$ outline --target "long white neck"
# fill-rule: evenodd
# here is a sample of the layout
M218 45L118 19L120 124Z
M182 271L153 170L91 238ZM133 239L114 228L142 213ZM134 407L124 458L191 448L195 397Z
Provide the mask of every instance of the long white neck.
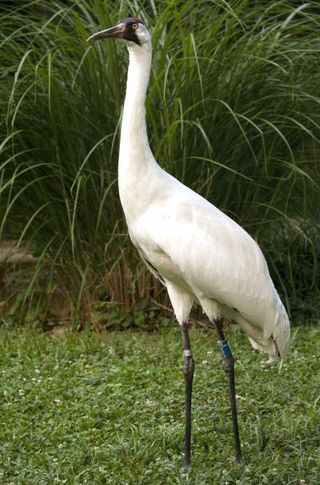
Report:
M135 46L129 48L129 63L127 83L125 100L122 119L120 145L118 173L119 179L119 189L121 201L126 213L126 206L130 203L128 199L133 192L139 190L137 185L141 179L141 175L147 172L149 167L155 164L148 140L145 117L146 113L145 108L145 101L149 80L151 65L151 44L143 47Z
M137 144L137 148L141 148L140 143L148 144L145 117L145 103L147 88L148 88L151 65L151 49L146 49L136 46L133 48L129 49L129 64L125 100L123 112L121 135L120 150L124 149L127 150L126 144Z

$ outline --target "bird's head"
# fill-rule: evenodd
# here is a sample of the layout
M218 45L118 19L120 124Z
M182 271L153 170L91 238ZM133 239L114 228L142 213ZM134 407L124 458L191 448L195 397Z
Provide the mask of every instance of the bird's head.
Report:
M115 26L98 32L90 36L87 40L91 42L104 39L113 38L119 39L125 42L128 47L140 46L139 47L149 46L151 41L149 32L146 27L143 21L136 17L127 17L121 21Z

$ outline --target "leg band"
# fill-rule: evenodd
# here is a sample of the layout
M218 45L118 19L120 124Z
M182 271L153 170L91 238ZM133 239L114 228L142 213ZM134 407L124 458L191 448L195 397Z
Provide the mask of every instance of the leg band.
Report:
M223 359L231 359L233 356L229 345L227 341L228 340L219 340L218 343Z
M189 349L185 349L183 352L184 357L188 357L192 356L191 350Z

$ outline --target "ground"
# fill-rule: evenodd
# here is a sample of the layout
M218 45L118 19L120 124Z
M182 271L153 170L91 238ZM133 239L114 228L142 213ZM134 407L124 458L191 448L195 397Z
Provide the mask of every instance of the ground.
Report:
M240 426L245 464L237 465L234 461L226 386L214 331L191 330L191 338L196 364L193 407L193 467L187 475L182 468L183 398L182 354L179 328L173 328L154 333L124 332L100 334L80 333L54 337L28 330L1 330L0 335L1 358L0 463L0 484L42 484L55 483L78 484L221 484L319 484L320 464L319 408L320 404L319 367L320 350L319 345L320 328L315 326L293 328L293 341L287 358L282 364L266 365L265 358L252 350L245 336L236 327L228 329L227 333L236 359L236 375Z

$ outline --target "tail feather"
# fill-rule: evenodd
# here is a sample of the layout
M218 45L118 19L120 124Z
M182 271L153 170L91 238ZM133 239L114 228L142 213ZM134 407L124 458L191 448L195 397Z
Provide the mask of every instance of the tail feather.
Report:
M280 299L277 310L277 314L276 318L274 322L274 328L272 334L272 336L275 342L276 347L281 357L284 357L286 350L290 337L290 324L288 316L284 307Z
M290 324L288 316L282 303L279 298L277 305L277 308L274 317L268 319L267 323L263 326L263 330L258 326L252 324L240 315L237 316L236 320L244 331L247 333L249 340L253 348L267 354L272 357L278 357L276 356L284 357L290 336Z

